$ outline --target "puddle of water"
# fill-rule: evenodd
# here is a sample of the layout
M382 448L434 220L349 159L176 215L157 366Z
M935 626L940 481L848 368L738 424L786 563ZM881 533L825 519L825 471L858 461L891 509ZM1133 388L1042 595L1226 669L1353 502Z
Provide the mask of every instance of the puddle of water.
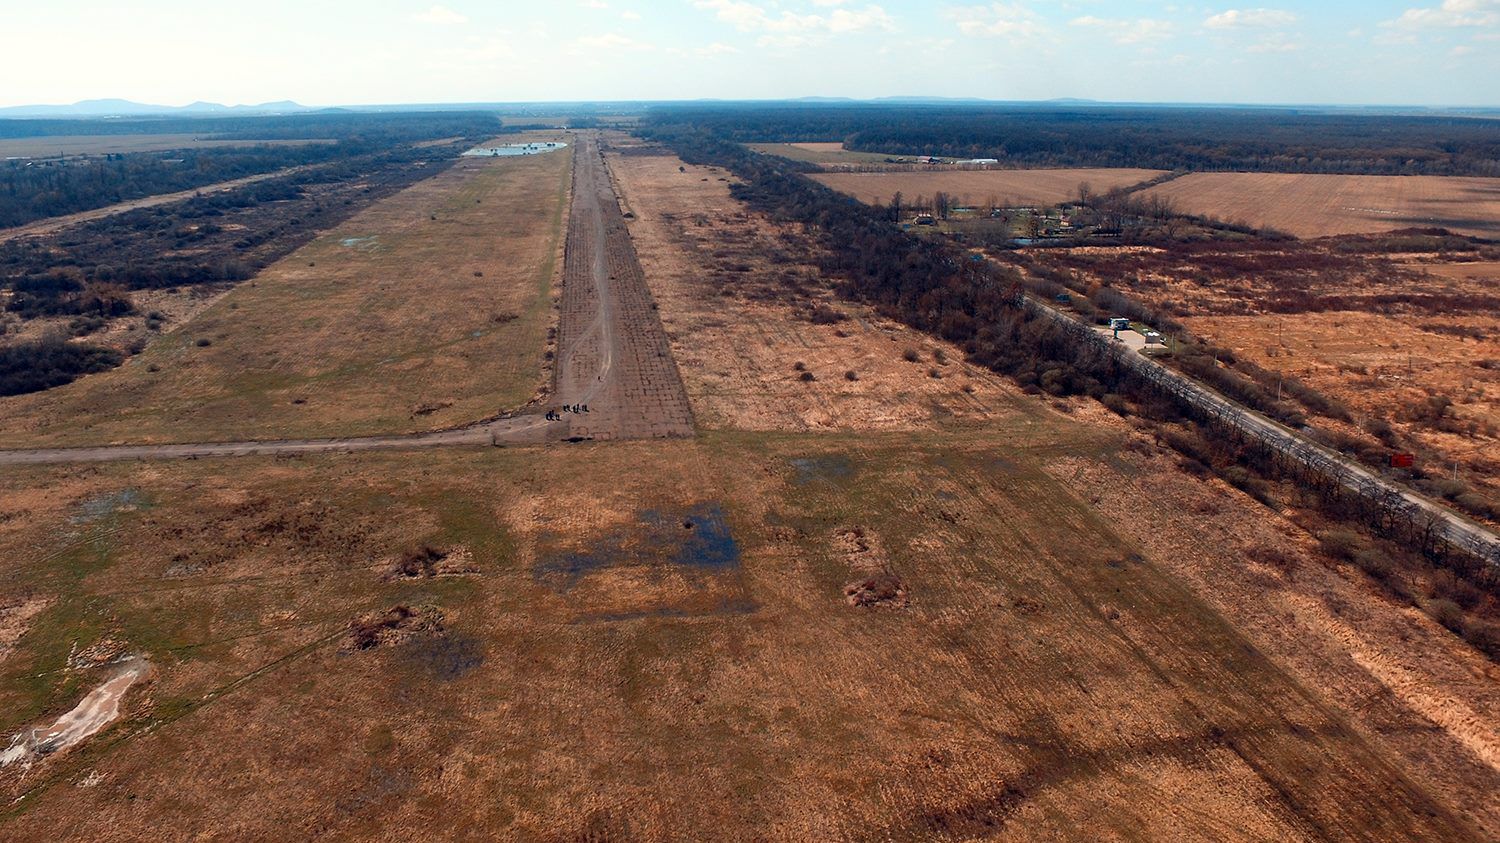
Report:
M548 584L559 592L567 592L582 578L593 572L617 566L661 564L701 571L728 571L740 565L740 550L731 532L722 508L716 503L703 503L682 511L670 512L647 510L640 513L637 524L607 533L585 551L544 555L532 570L534 579Z
M565 148L569 145L561 142L511 144L492 147L479 147L463 152L463 157L501 157L543 154Z
M457 633L440 636L422 636L413 639L403 647L404 657L414 666L432 678L444 681L450 681L465 676L483 663L485 656L483 645L478 639Z
M817 480L832 482L845 480L855 475L855 467L847 457L840 455L821 455L816 456L790 459L790 463L796 471L794 482L798 485L805 485Z
M120 512L132 511L145 505L147 501L145 497L137 488L126 488L117 492L101 495L87 500L79 505L77 513L70 517L70 521L75 524L83 524L92 523Z
M70 711L62 715L48 728L29 728L16 735L7 749L0 753L0 767L7 767L18 762L28 766L41 757L70 748L97 733L118 717L120 702L130 687L149 670L149 664L142 659L132 658L113 676L88 694Z

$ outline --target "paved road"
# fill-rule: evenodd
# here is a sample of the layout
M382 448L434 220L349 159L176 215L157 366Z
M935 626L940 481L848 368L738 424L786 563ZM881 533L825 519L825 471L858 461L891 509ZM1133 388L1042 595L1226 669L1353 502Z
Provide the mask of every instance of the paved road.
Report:
M1238 428L1241 432L1318 471L1354 493L1379 503L1388 511L1402 513L1444 539L1451 546L1500 567L1500 534L1369 470L1350 459L1265 416L1252 411L1200 383L1112 339L1108 332L1099 332L1045 303L1028 298L1023 301L1032 311L1051 320L1080 338L1097 344L1127 367L1206 413Z
M452 430L416 434L341 438L0 450L0 465L326 453L480 445L529 444L569 440L690 436L694 432L687 397L608 177L596 135L584 135L575 149L573 194L566 244L554 400L525 412ZM564 411L587 405L588 413Z

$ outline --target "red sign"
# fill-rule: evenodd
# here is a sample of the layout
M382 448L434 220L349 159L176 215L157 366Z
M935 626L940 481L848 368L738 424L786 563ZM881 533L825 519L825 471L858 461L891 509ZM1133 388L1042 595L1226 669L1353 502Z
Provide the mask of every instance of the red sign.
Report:
M1415 460L1415 455L1408 453L1397 453L1390 456L1390 466L1396 468L1410 468L1414 466Z

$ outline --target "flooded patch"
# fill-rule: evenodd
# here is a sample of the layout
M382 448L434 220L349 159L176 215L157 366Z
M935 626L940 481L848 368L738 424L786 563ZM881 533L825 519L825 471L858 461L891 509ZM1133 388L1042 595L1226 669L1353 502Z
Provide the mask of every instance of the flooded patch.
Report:
M454 632L442 635L415 637L402 646L401 655L408 663L430 678L442 681L449 681L463 677L481 665L484 660L484 649L479 639Z
M804 485L816 481L823 481L832 483L846 480L854 476L856 470L852 462L844 455L820 455L791 459L790 463L796 471L794 482L798 485Z
M565 148L569 145L561 142L548 142L544 143L511 144L491 147L479 147L463 152L463 157L505 157L543 154Z
M544 554L533 570L534 578L560 592L567 592L589 573L616 567L665 565L672 568L713 572L737 569L740 563L740 550L730 530L721 507L715 503L704 503L680 512L641 511L637 524L608 532L585 551Z
M118 717L121 700L130 687L148 672L149 664L143 659L131 658L109 679L89 693L73 709L59 717L51 726L44 729L35 727L24 730L13 738L10 746L0 754L0 768L18 763L27 768L42 757L68 749L97 733Z
M69 518L73 524L86 524L95 522L119 513L134 511L146 505L147 501L145 497L138 489L128 487L119 491L90 498L78 505L77 512Z

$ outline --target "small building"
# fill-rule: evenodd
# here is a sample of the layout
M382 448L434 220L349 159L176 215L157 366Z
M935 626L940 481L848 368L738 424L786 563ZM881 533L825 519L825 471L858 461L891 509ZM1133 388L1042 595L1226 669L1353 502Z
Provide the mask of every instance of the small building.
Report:
M922 214L915 217L914 224L921 226L930 226L935 225L936 221L932 215L928 214Z
M1159 332L1152 330L1147 330L1143 334L1148 345L1165 345L1163 336Z

